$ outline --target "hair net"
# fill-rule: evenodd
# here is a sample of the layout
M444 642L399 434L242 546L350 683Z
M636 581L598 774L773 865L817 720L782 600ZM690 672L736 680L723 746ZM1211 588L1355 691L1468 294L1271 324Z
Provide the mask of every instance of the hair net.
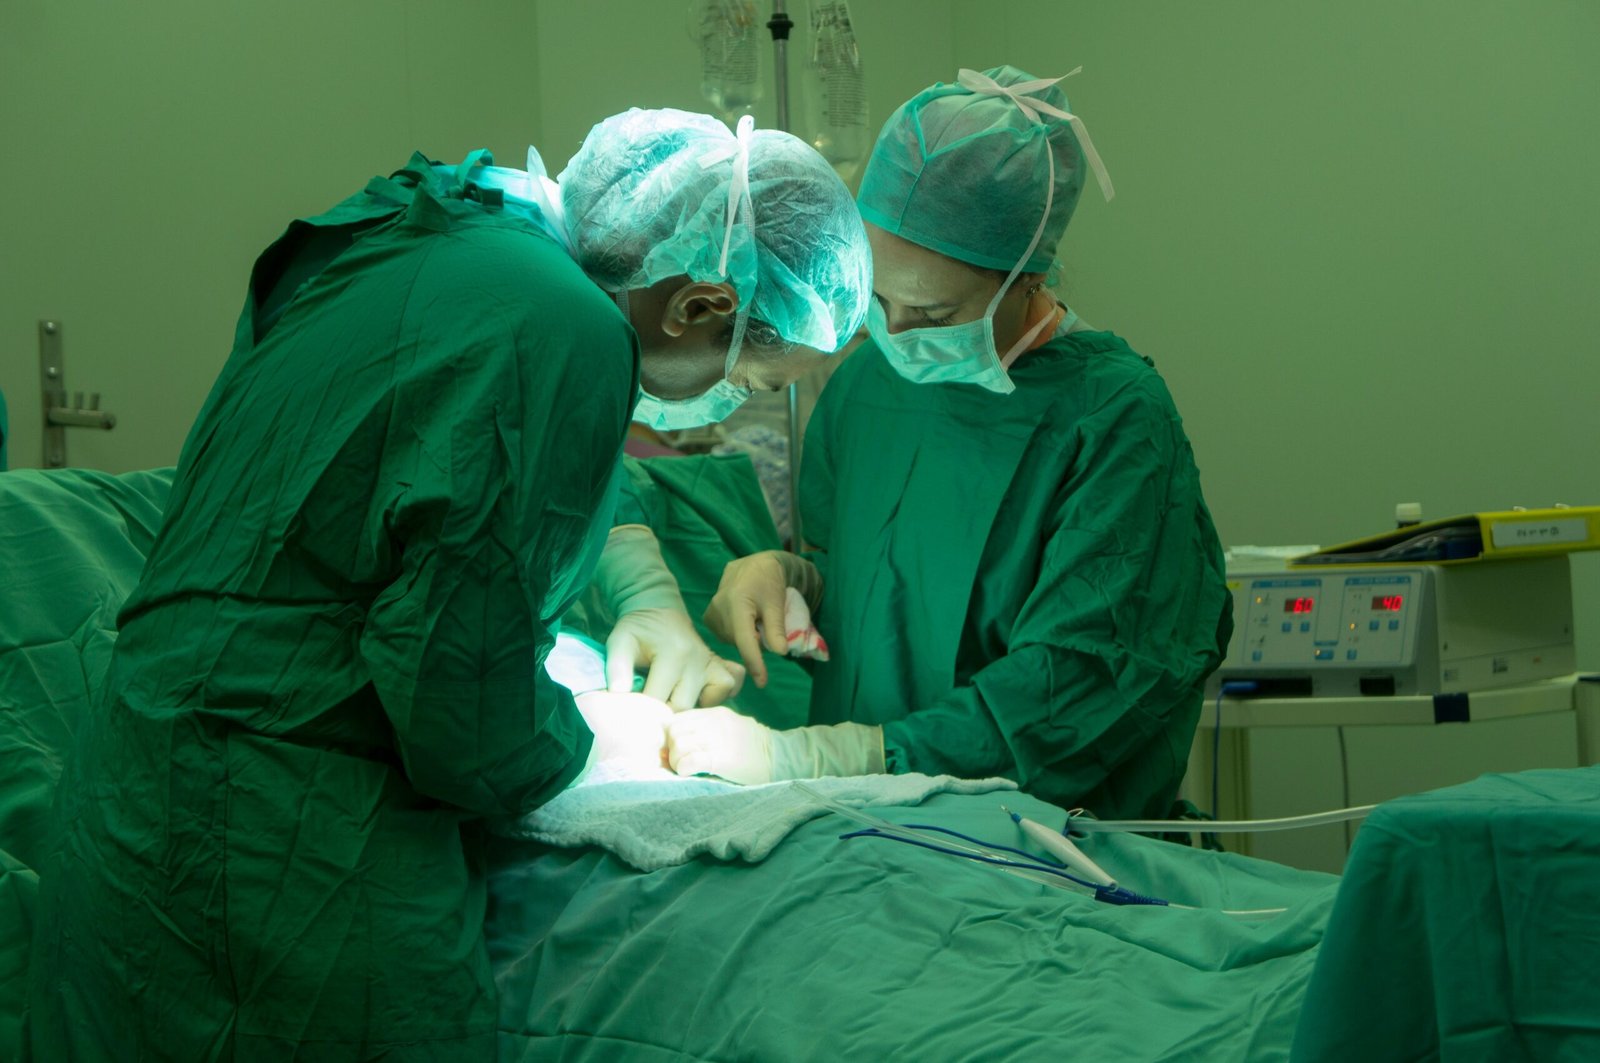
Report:
M871 293L871 260L864 229L847 188L818 153L795 137L777 131L753 131L748 142L748 192L754 226L741 215L732 227L725 274L720 268L728 220L730 184L738 170L739 139L717 119L684 111L634 109L596 124L559 178L563 208L581 266L604 287L614 290L643 288L671 276L732 284L753 320L771 325L785 340L833 353L863 325Z
M1054 191L1040 237L1022 269L1028 273L1048 270L1083 188L1085 154L1109 200L1112 188L1079 120L1070 114L1066 94L1052 81L1042 81L1009 65L979 73L963 70L956 84L935 83L898 108L885 124L868 161L858 197L862 218L911 242L976 266L1011 271L1033 245L1046 204L1053 155Z

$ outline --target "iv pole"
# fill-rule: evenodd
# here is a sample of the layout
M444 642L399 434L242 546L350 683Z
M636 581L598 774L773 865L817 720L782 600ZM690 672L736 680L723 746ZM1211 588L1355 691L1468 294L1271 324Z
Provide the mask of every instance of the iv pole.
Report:
M786 13L784 0L774 0L772 16L767 25L773 37L776 116L777 129L790 133L787 67L787 46L793 22ZM803 547L802 526L799 506L800 448L801 449L798 382L788 385L788 436L790 523L790 549L797 554Z

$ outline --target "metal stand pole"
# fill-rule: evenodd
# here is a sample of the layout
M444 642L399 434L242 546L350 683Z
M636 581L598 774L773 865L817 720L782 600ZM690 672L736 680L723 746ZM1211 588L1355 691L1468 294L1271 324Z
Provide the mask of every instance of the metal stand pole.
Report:
M798 382L788 386L788 437L790 524L790 549L798 553L803 545L799 498L801 435L800 426ZM776 115L777 125L781 131L790 132L787 66L787 43L794 24L785 11L784 0L774 0L772 16L767 25L773 36Z

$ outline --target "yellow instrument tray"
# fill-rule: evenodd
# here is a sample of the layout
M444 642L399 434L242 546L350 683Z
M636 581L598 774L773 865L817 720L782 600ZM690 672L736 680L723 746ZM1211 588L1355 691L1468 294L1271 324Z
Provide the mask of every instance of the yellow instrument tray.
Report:
M1453 563L1534 557L1576 551L1600 549L1600 506L1474 513L1417 524L1315 551L1292 560L1290 566L1316 566L1334 564L1382 564Z

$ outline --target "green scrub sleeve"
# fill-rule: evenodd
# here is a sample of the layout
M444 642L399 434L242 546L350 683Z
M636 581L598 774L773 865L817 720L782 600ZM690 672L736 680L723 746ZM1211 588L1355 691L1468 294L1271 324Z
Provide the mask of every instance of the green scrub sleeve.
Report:
M622 462L619 490L611 523L613 527L634 524L648 527L659 537L663 532L659 489L636 458L625 457Z
M403 574L372 603L361 649L397 737L400 756L413 786L430 797L484 815L522 815L556 794L581 772L593 740L568 691L551 680L541 663L553 645L558 617L587 579L610 519L611 491L633 396L636 359L632 334L621 320L563 321L553 335L532 335L509 315L484 314L482 305L425 307L417 362L398 386L391 433L413 434L412 467L390 481L410 484L386 519L403 553ZM509 372L461 371L497 357Z
M827 550L811 544L832 542L831 503L835 490L836 466L830 443L835 433L829 428L836 402L818 401L807 424L802 455L799 498L802 534L806 542L791 544L793 552L813 565L821 582L816 597L805 594L809 608L815 613L826 590L830 558Z
M1169 717L1193 700L1192 690L1215 661L1215 613L1205 596L1216 591L1194 531L1203 504L1189 446L1160 382L1132 384L1085 419L1079 430L1080 456L1057 491L1041 533L1047 537L1038 578L1005 641L1007 651L965 679L938 702L884 725L889 770L975 777L1003 773L1045 800L1069 806L1102 787L1110 775L1176 721Z

